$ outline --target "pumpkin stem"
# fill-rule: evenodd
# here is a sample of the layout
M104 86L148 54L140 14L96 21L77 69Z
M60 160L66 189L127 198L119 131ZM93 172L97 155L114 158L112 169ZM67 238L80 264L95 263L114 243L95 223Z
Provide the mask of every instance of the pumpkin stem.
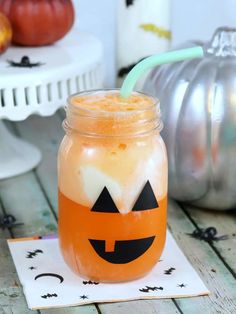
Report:
M212 55L224 57L232 56L236 56L236 28L223 27L219 27L215 32L209 44L207 45L206 50L207 54Z

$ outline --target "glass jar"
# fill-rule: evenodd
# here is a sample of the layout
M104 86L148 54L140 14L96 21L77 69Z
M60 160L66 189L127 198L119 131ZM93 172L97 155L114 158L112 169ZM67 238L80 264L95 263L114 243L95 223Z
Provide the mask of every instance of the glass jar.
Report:
M117 282L135 279L144 275L149 272L158 260L164 247L166 232L167 182L167 159L165 146L159 133L162 127L159 105L156 99L140 93L133 93L127 101L120 98L118 90L98 90L81 93L70 97L66 110L66 119L63 124L66 134L60 146L58 161L59 211L59 238L61 250L65 260L71 269L78 274L91 280L105 282Z

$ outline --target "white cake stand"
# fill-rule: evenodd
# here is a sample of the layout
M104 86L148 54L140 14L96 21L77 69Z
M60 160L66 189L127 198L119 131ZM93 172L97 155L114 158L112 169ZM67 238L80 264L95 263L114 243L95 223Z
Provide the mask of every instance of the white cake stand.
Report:
M8 119L12 121L22 121L32 114L38 114L42 116L48 116L54 114L57 109L65 105L68 95L84 90L100 88L103 84L103 78L102 63L103 55L102 46L99 40L88 34L83 34L74 30L62 40L51 46L36 48L11 47L0 59L0 119ZM41 161L41 153L36 147L12 135L1 120L0 121L0 179L2 179L21 174L34 168ZM12 67L6 62L9 60L19 63L23 56L29 56L31 63L41 62L41 66L29 68Z

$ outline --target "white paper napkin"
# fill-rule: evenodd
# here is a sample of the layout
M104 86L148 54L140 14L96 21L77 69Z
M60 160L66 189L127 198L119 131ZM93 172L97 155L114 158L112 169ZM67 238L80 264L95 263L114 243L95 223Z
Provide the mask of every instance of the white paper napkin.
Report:
M11 239L7 241L18 273L19 278L22 284L28 305L30 309L40 309L44 308L72 306L97 302L113 302L137 299L154 298L164 298L185 297L205 295L209 294L209 291L177 245L171 234L167 232L167 239L164 251L160 260L149 274L145 277L131 282L111 284L94 282L86 280L74 274L65 263L59 249L58 239L54 237Z

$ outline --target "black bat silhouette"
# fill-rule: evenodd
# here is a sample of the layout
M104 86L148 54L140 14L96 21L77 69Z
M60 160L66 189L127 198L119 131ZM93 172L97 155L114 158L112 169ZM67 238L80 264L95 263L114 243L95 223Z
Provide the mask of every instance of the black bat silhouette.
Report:
M199 228L201 229L196 229L191 233L186 233L190 236L196 239L203 240L207 242L217 241L222 240L227 240L229 237L226 235L220 236L216 236L217 234L217 229L214 227L209 227L205 229Z
M126 5L127 7L131 5L133 5L135 0L126 0Z
M43 295L40 297L45 299L53 297L57 297L59 296L55 293L51 294L47 293L49 294Z
M141 58L141 59L137 61L137 62L127 66L128 67L124 67L120 69L119 69L118 73L118 77L122 78L124 76L129 73L136 64L140 62L144 59L146 58Z
M176 269L172 267L170 268L169 269L164 271L164 274L168 275L172 274L172 272Z
M29 58L28 56L24 56L22 57L20 62L18 62L11 60L7 60L8 64L13 67L30 68L39 66L44 65L44 63L38 62L32 63Z
M163 290L163 287L155 287L157 286L152 287L146 286L146 288L139 289L139 291L144 292L146 293L150 291Z
M7 214L3 216L0 220L0 229L1 227L4 231L5 228L10 228L18 226L23 225L23 223L18 223L16 222L16 218L12 215Z
M87 299L88 299L88 296L87 295L83 295L79 297L81 298L79 299L84 299L82 300Z
M91 280L87 281L83 281L84 286L85 285L87 284L91 284L98 285L99 283L100 282L89 281Z
M28 255L27 253L26 258L33 258L36 257L40 252L42 255L43 251L39 249L36 249L36 250L32 252L28 252Z

